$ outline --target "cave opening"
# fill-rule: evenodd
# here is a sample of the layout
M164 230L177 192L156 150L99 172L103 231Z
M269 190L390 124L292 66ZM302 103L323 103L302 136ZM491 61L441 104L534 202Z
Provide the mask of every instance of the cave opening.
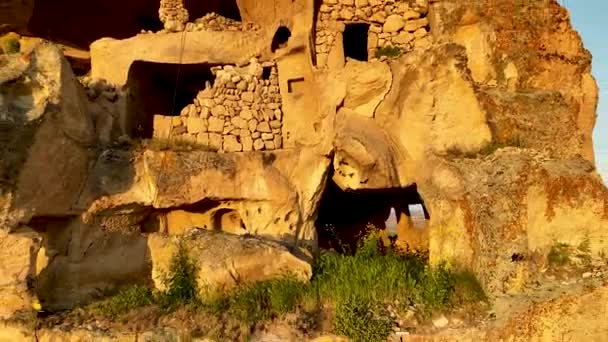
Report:
M272 40L271 47L271 51L274 52L278 49L286 47L289 39L291 36L291 32L288 28L284 26L280 26L275 33Z
M138 34L142 30L148 30L157 31L163 28L158 16L160 0L134 0L130 1L102 0L81 1L77 0L35 0L32 15L28 23L28 31L34 36L81 49L88 50L91 43L101 38L108 37L119 39L129 38Z
M210 13L215 13L226 18L232 19L237 21L241 21L241 14L236 0L207 0L203 1L185 1L183 6L188 10L190 21L200 18Z
M170 64L136 61L132 65L129 71L127 85L129 92L127 108L129 114L132 119L130 130L133 137L144 138L151 138L153 134L153 115L174 116L179 116L182 109L192 103L198 92L204 89L207 83L212 85L216 76L210 70L215 65L205 64Z
M351 23L345 25L343 36L343 45L345 57L349 57L361 61L368 61L368 43L367 45L368 38L369 24L365 23Z
M376 189L349 191L344 191L330 179L325 189L320 204L317 219L315 223L318 237L319 247L323 249L332 249L341 253L351 253L355 251L358 243L374 228L380 230L389 243L393 243L402 250L428 250L428 231L426 223L431 218L415 185L403 188ZM391 229L385 226L392 208L394 208L397 220L396 232Z

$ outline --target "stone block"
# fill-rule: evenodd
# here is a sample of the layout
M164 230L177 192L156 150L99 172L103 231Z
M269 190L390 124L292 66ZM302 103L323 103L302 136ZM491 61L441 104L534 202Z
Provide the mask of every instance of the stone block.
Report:
M251 110L249 109L242 109L239 115L242 119L247 120L249 120L253 118L253 114Z
M199 118L192 117L188 117L187 124L187 129L188 133L193 134L195 134L208 131L207 130L207 125L206 120Z
M209 147L213 149L218 151L222 149L222 143L223 143L221 134L213 133L209 133Z
M268 141L264 141L264 146L266 150L273 150L275 149L275 145L273 141L271 140L266 140Z
M266 140L272 140L274 139L274 135L271 133L262 133L261 136L262 140L268 141Z
M197 135L196 142L198 143L205 146L209 146L209 133L200 133Z
M238 142L238 140L236 136L232 135L225 135L223 138L223 148L224 152L238 152L242 151L242 144Z
M248 127L248 121L239 116L236 116L231 119L232 126L233 125L238 128L243 129L249 128Z
M269 123L271 128L275 129L276 128L280 128L282 127L282 123L278 120L274 120Z
M168 116L158 115L154 115L153 120L153 137L158 138L168 138L172 127L172 117Z
M216 132L218 133L223 132L224 128L224 121L225 120L214 117L210 117L208 121L208 131L211 132Z
M406 22L402 16L398 15L391 15L387 17L385 22L383 26L383 32L389 33L396 32L402 29L406 24Z
M264 141L260 138L254 140L253 147L255 151L259 151L264 149L265 145Z
M271 130L270 126L268 122L262 122L258 124L256 130L262 133L270 133L271 131Z
M214 116L218 117L227 115L226 107L222 105L217 105L212 108L211 113Z
M248 121L248 127L251 132L252 132L256 131L258 123L258 120L254 118L253 118Z
M273 141L275 146L275 149L280 149L282 146L282 136L280 134L276 134L274 137Z
M252 92L243 92L241 95L241 99L246 102L250 103L254 101L254 93Z
M243 151L247 152L248 151L252 151L253 149L253 138L249 136L243 136L245 137L241 137L241 139Z
M408 20L405 24L405 30L410 31L408 32L413 32L422 27L426 27L429 23L427 18L420 18L422 19Z

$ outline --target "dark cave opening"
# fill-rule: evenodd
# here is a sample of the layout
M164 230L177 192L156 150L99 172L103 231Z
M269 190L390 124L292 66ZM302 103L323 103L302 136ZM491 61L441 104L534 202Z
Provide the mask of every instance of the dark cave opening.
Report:
M109 0L91 0L87 1L69 0L56 0L52 1L40 0L35 0L33 12L28 24L28 31L34 36L86 50L88 50L91 43L101 38L108 37L119 39L123 39L135 36L143 30L157 31L163 28L158 12L161 0L131 0L127 1ZM206 0L204 1L183 1L184 5L188 11L190 22L207 14L213 12L228 18L241 21L241 16L236 0Z
M272 40L271 47L271 51L274 52L278 49L283 48L286 46L288 41L291 36L291 32L288 28L284 26L280 26L275 33Z
M134 36L142 30L149 30L156 31L162 29L162 24L158 17L158 12L160 0L132 0L128 1L106 0L91 0L87 1L69 0L57 0L53 1L35 0L33 12L28 24L28 30L32 35L60 43L88 50L91 43L100 38L107 37L122 39Z
M132 120L131 132L134 137L151 138L153 134L153 115L178 116L184 107L192 103L198 92L204 89L207 82L213 84L215 77L210 70L214 65L204 64L169 64L135 61L129 71L127 86L129 91L129 95L127 109Z
M349 57L361 61L368 61L368 47L367 43L368 39L369 24L363 23L352 23L347 25L346 23L343 35L343 44L345 57Z
M412 212L413 205L423 208L423 218L428 220L430 216L418 192L415 184L404 188L397 188L349 191L343 191L334 182L329 180L321 200L316 223L319 245L323 249L332 249L342 253L355 252L358 242L369 233L372 226L382 231L386 230L385 222L389 216L392 207L394 208L399 222L399 229L397 238L404 243L415 249L424 249L420 244L419 239L416 235L428 233L425 228L415 228L412 222L415 216L421 214Z
M190 22L200 18L209 13L215 13L227 18L232 19L237 21L241 21L240 11L236 0L207 0L203 1L185 1L184 4L189 13Z

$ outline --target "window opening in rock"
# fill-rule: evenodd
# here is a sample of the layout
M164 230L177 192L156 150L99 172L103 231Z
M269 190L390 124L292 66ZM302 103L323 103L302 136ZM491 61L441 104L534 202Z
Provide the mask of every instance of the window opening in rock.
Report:
M284 26L280 26L277 30L273 38L271 45L271 51L274 52L278 49L280 48L284 48L287 44L288 41L291 36L291 32L288 28Z
M297 84L303 83L304 82L304 78L303 77L299 77L299 78L288 79L287 83L288 87L288 92L291 93L296 92Z
M188 11L191 22L195 19L200 18L210 13L215 13L220 15L220 16L238 21L241 21L240 11L236 0L204 0L202 1L185 1L184 6Z
M247 229L240 215L236 210L232 209L224 209L220 209L215 212L213 216L213 230L222 231L232 233L238 233Z
M264 80L269 80L271 75L272 67L263 67L262 78Z
M346 24L343 36L343 44L345 57L349 57L361 61L368 61L368 47L367 43L368 39L369 24L363 23L352 23L350 24Z
M428 230L414 229L409 206L412 205L421 205L425 219L429 217L428 213L415 185L404 188L369 190L343 191L333 181L329 181L321 199L316 226L320 247L346 253L353 252L356 248L358 242L374 227L383 231L387 238L396 237L396 246L417 250L428 250ZM387 221L391 212L393 208L397 221L397 233L395 237L394 228L387 229Z
M214 77L210 69L214 65L204 64L169 64L135 61L129 71L127 86L130 93L127 106L129 117L133 119L130 123L132 135L136 137L151 138L153 134L153 115L178 116L183 108L192 102L198 93L205 88L207 82L213 85Z

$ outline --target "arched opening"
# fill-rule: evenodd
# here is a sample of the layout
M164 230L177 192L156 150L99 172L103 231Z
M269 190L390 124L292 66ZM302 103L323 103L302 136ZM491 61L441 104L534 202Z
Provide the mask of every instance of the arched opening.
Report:
M321 200L316 225L320 247L346 253L355 252L358 241L375 228L383 231L387 239L392 235L395 239L396 246L403 249L428 251L428 230L425 225L420 226L414 222L421 218L427 221L430 217L415 185L404 188L378 189L370 190L343 191L330 179ZM396 211L397 227L396 232L387 231L386 223L392 208ZM423 210L420 217L419 209Z
M236 210L224 208L216 211L213 215L213 230L220 231L237 234L246 231L245 225L240 215Z
M133 118L131 131L134 137L149 138L153 137L153 115L178 116L183 108L193 102L198 92L204 89L207 82L213 84L214 76L211 71L212 65L206 64L170 64L136 61L130 67L127 85L129 91L128 106L129 116Z
M277 30L272 40L271 47L271 51L274 52L278 49L286 47L289 39L291 36L291 32L288 28L284 26L280 26Z

